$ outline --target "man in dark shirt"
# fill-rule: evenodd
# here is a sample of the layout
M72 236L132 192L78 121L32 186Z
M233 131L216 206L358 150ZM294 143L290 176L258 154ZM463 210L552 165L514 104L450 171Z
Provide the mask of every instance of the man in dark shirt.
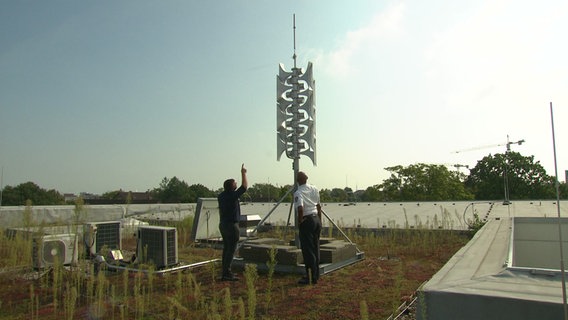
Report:
M248 172L242 163L241 172L241 185L238 189L235 179L227 179L223 185L224 191L218 195L218 200L220 219L219 229L223 240L222 267L222 281L235 281L239 279L231 272L231 267L233 259L239 239L240 197L248 189L248 183L246 173Z

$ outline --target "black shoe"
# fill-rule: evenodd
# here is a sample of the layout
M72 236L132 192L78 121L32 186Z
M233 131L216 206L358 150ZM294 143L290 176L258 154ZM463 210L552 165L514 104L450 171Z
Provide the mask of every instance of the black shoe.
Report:
M309 278L306 277L302 277L298 282L298 284L306 285L311 283L309 281ZM317 280L312 280L311 284L313 285L317 284Z
M221 281L238 281L239 279L239 278L233 275L224 275L223 277L222 275Z

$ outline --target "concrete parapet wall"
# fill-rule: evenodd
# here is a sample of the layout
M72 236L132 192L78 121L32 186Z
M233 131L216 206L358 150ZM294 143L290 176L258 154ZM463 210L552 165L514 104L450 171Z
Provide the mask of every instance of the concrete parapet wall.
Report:
M122 219L128 217L133 217L137 219L156 219L157 216L162 220L180 220L195 213L195 204L144 204L142 205L85 205L79 215L75 211L75 206L70 205L66 206L33 206L29 208L31 214L32 224L66 224L78 222L86 222L113 221ZM10 206L8 207L0 207L0 224L3 228L20 227L24 227L24 213L26 210L26 206Z

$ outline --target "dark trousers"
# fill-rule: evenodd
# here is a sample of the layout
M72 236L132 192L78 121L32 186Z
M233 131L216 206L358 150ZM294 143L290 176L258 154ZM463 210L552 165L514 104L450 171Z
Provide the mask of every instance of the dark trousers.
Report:
M221 233L223 241L222 264L222 275L227 276L231 275L231 266L233 259L237 246L239 239L239 228L238 223L230 224L223 223L219 225L219 229Z
M321 222L318 216L312 216L306 216L299 226L299 236L303 258L306 270L306 274L309 278L310 274L313 284L317 282L319 278L320 250L320 235L322 227Z

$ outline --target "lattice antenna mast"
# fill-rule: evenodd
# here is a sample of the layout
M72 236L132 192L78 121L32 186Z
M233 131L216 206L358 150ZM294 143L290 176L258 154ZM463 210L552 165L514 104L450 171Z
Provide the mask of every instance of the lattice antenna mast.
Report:
M315 100L315 82L313 78L312 63L308 61L308 66L305 71L297 67L295 14L293 20L293 28L294 52L293 56L294 66L290 72L285 71L284 66L280 63L277 78L277 160L279 161L282 154L285 153L288 158L293 159L294 181L299 170L299 160L301 155L309 157L316 166L316 146L315 121L316 117Z

